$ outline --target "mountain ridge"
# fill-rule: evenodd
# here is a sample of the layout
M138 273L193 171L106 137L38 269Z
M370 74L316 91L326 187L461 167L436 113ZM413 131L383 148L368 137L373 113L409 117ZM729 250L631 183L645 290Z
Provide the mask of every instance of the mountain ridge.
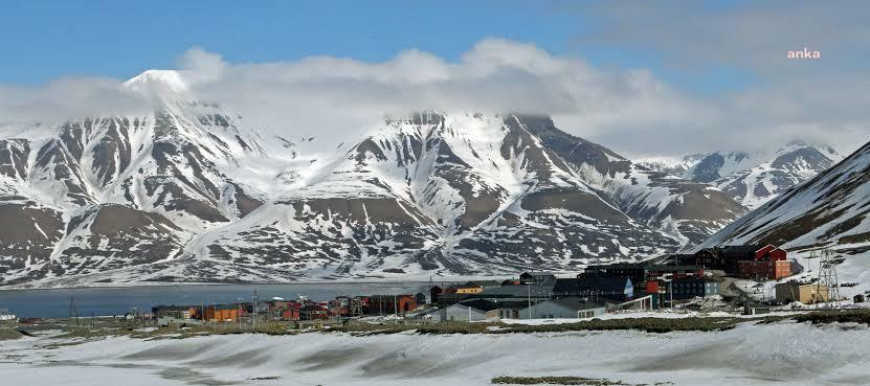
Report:
M359 140L336 148L333 155L311 152L305 147L312 139L291 140L259 133L217 104L163 98L159 109L140 116L107 116L72 120L53 128L43 128L30 139L27 130L6 130L13 135L0 138L0 218L22 218L22 223L0 236L0 286L60 286L159 281L275 281L441 274L446 275L497 274L532 268L577 269L590 261L633 261L658 256L698 242L746 211L743 207L708 185L676 179L646 170L605 147L562 132L547 116L429 111L394 117L376 125ZM141 82L164 81L159 77Z
M843 159L841 155L829 146L822 144L811 144L800 141L791 141L775 151L738 151L703 153L692 154L679 159L663 157L640 160L639 164L647 168L693 181L709 183L720 189L745 206L751 209L757 208L789 188L809 179Z

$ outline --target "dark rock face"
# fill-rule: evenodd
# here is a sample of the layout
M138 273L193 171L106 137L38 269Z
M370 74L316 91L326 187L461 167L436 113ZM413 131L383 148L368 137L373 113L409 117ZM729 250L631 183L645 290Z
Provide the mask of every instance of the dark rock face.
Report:
M0 174L8 177L14 179L26 180L27 176L27 162L30 151L29 143L25 140L21 139L13 139L9 140L0 140Z
M706 184L667 177L665 173L654 172L642 167L602 146L570 135L556 128L551 119L539 117L530 118L522 117L529 130L539 136L544 144L594 187L600 190L602 199L611 203L632 219L657 229L665 228L685 244L694 244L702 241L710 234L746 212L745 208L728 196ZM722 157L705 161L710 164L720 161Z
M574 269L594 260L598 262L636 260L671 252L708 235L742 212L742 206L707 185L674 179L643 169L605 147L561 132L547 116L420 113L387 121L336 158L307 169L300 145L282 137L265 144L261 136L239 129L233 118L208 104L185 104L144 117L84 119L59 126L56 137L38 141L21 138L0 139L0 218L27 217L26 226L8 230L0 254L2 285L36 281L45 285L72 285L99 281L219 281L292 280L305 277L383 276L400 272L458 274L505 273L527 268ZM287 165L273 171L277 154ZM245 173L268 176L265 184Z
M143 212L123 205L111 204L92 206L82 214L71 219L66 232L67 245L60 247L61 262L69 275L78 275L151 263L173 257L181 252L181 241L175 234L181 230L160 214Z
M0 235L0 263L0 276L4 279L1 284L13 284L23 279L17 274L30 265L46 265L43 269L33 272L33 276L27 279L42 277L48 274L51 269L49 264L54 244L60 240L63 235L63 221L59 212L50 209L27 204L23 205L2 203L0 207Z
M766 150L752 152L719 152L708 154L696 154L685 156L682 160L654 159L642 161L643 165L649 170L663 173L713 185L744 206L751 209L758 207L790 188L810 179L834 165L841 157L833 148L822 146L815 146L800 142L791 142L771 154Z
M797 173L808 169L817 172L821 172L833 166L834 162L829 158L823 154L818 149L811 147L805 147L780 155L772 161L771 166L775 169L784 170L788 172Z
M815 147L807 146L797 146L779 151L772 160L760 164L752 168L718 179L712 183L735 199L751 207L757 207L776 196L824 171L833 166L834 161ZM831 150L830 154L836 154Z
M718 153L714 153L701 160L696 166L692 172L691 180L708 183L716 180L722 177L719 173L719 171L725 163L724 157Z

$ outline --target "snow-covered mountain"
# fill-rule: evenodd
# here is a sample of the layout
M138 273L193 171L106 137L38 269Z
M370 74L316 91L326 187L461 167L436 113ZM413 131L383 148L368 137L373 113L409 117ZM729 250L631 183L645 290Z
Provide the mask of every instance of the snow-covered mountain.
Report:
M456 112L422 112L384 121L359 140L337 146L334 154L314 153L307 147L313 139L285 138L262 134L216 104L188 100L184 77L171 71L150 71L124 84L131 90L160 96L157 109L139 116L109 116L80 119L57 126L9 127L0 129L0 275L2 285L29 283L52 286L148 281L279 281L296 279L367 276L500 273L529 268L571 269L595 261L635 260L660 255L697 242L744 213L745 209L716 188L647 170L601 146L563 133L547 117Z
M816 247L832 247L850 253L858 253L870 250L870 142L836 165L820 173L807 181L792 188L720 231L704 242L703 246L752 243L770 243L794 250Z
M844 158L831 147L822 145L813 145L802 142L794 141L772 153L764 151L716 152L704 154L691 154L680 159L660 158L643 159L638 163L646 168L693 181L709 183L717 187L745 206L751 208L756 208L774 198L787 189L811 178L830 167Z

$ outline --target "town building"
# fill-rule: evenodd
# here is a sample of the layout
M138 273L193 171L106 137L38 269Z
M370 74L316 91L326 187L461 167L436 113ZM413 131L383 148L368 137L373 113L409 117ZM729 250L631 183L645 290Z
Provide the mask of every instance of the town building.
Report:
M519 311L520 318L543 319L565 319L588 318L604 315L605 311L605 305L603 302L589 301L588 299L576 297L565 297L561 298L547 300L533 304L524 308Z
M480 298L492 300L515 298L549 299L553 297L553 289L556 282L555 276L552 280L540 281L527 281L528 284L512 285L507 285L490 289L482 293L470 296L470 298ZM539 285L533 283L543 283Z
M527 285L538 286L542 287L551 286L555 283L556 279L555 274L547 272L526 272L520 275L520 281L521 285Z
M679 280L687 278L700 278L705 276L704 268L696 265L667 265L640 263L624 263L609 265L591 266L582 274L577 277L592 277L596 276L617 277L629 278L636 287L635 291L639 293L644 292L650 294L654 294L666 292L666 288L661 287L667 286L667 282L671 280Z
M178 319L188 319L199 318L199 311L197 307L189 306L159 305L161 306L152 307L152 314L156 317L161 318L159 317Z
M444 291L441 287L436 285L437 286L432 286L429 290L429 304L438 304L440 301L440 297L444 292Z
M515 300L507 300L494 302L497 306L497 308L486 312L487 320L521 319L520 311L524 308L528 307L531 301L530 299L517 299ZM536 298L535 302L541 301Z
M473 299L450 305L440 310L441 312L433 315L433 318L439 321L482 321L487 320L487 313L498 308L496 303L483 299Z
M676 279L672 282L673 296L674 299L691 299L697 297L705 298L711 296L720 294L720 282L711 278L685 278L683 279Z
M403 294L401 295L377 295L369 296L364 304L364 312L369 315L402 314L415 310L418 306L416 296L409 294Z
M778 280L792 275L792 263L786 260L746 260L738 262L738 276L742 278L751 279L758 279L762 278L770 280Z
M482 286L469 284L454 286L452 292L458 294L477 294L481 293L485 290Z
M695 254L695 265L699 265L709 269L723 270L726 274L734 275L739 274L740 261L772 261L787 260L787 252L784 250L771 245L740 245L736 246L727 246L708 248L703 249Z
M485 293L485 291L500 287L502 286L502 281L494 280L480 280L476 281L472 281L467 284L481 287Z
M586 298L595 300L602 299L607 299L620 302L634 298L634 288L631 279L624 277L614 277L608 276L586 275L581 274L576 278L569 278L557 279L552 291L555 298L570 297L575 297Z
M810 304L829 301L829 289L825 286L814 284L802 284L796 281L777 284L775 288L776 298L777 302L786 304L791 303L796 301L805 304Z

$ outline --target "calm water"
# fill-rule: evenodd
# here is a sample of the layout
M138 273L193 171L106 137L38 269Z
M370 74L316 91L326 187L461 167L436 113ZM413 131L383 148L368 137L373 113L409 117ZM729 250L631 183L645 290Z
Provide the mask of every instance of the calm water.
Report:
M241 297L250 302L256 288L260 300L266 300L275 297L294 299L303 294L314 300L328 300L340 295L394 294L426 292L427 282L390 282L388 283L328 283L249 285L196 285L114 288L72 289L30 290L0 291L0 309L5 308L19 317L33 317L52 318L69 316L70 300L72 298L80 316L96 316L121 315L136 307L149 313L152 306L163 304L192 305L234 303Z

